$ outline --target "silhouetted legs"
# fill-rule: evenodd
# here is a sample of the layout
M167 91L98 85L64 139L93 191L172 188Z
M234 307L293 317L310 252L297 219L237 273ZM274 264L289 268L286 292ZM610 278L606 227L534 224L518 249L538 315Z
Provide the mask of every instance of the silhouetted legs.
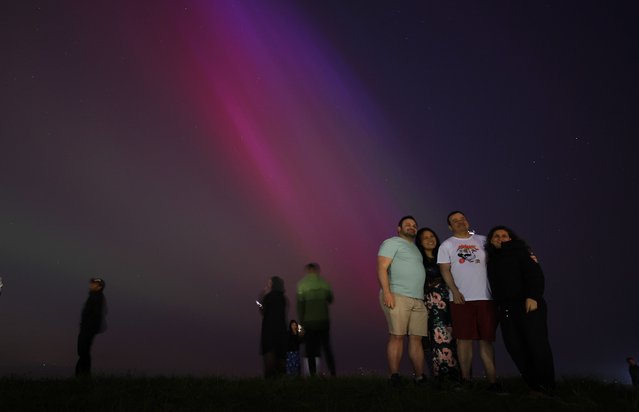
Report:
M548 338L547 323L547 309L545 303L542 299L537 310L525 314L523 303L506 307L502 306L500 312L500 322L505 346L527 385L533 390L538 391L553 392L555 387L554 361Z
M329 329L324 330L306 330L306 352L308 359L309 373L311 376L315 376L317 372L317 367L315 357L320 356L320 352L323 351L326 357L326 363L331 375L332 376L336 376L336 370L334 356L331 348Z
M75 373L77 377L84 376L90 376L91 372L91 355L90 353L95 334L88 333L84 332L80 332L77 343L77 351L79 358L76 365Z

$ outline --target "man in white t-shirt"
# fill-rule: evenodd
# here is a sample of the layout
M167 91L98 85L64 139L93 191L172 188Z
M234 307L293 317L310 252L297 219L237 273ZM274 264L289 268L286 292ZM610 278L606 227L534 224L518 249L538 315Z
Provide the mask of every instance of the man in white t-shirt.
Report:
M496 378L493 343L495 339L496 325L496 315L495 306L492 300L487 274L484 248L486 237L469 232L469 224L464 214L458 210L448 214L447 221L453 236L444 241L440 246L437 260L443 277L450 290L450 308L452 320L453 334L457 341L458 357L463 380L470 381L473 350L473 341L479 341L479 352L491 390L499 390Z

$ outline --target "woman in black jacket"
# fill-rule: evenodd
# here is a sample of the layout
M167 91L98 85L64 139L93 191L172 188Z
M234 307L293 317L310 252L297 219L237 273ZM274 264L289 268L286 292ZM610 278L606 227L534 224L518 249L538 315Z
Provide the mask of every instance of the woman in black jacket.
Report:
M532 391L551 394L555 387L554 365L552 353L548 338L547 323L547 307L543 298L544 286L544 276L541 268L525 243L510 228L503 226L496 226L487 234L487 270L493 298L498 307L499 319L505 346L523 378Z
M288 302L284 292L284 282L279 276L274 276L269 279L263 298L258 299L262 316L261 339L260 341L261 351L264 361L264 374L267 378L279 376L284 372L288 333L287 335L286 317L288 306Z

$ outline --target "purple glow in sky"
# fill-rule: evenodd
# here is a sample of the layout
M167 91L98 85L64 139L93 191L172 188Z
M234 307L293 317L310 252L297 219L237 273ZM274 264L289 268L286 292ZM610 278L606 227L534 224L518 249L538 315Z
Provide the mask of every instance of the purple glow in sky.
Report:
M3 5L2 124L0 195L0 272L5 284L1 300L0 373L72 374L79 316L90 276L105 277L109 328L94 344L95 370L108 373L260 375L258 344L260 318L253 301L271 275L283 276L294 317L295 285L308 261L318 261L335 290L333 337L339 372L354 373L360 368L384 373L385 323L376 298L375 256L380 242L393 235L398 218L408 213L446 238L445 214L454 209L463 209L479 234L498 224L509 224L533 246L546 273L551 335L559 374L592 374L625 379L625 356L639 356L632 306L638 285L627 260L604 258L603 250L618 249L628 226L615 217L636 209L636 188L627 177L638 173L628 145L636 130L636 29L624 5L595 3L479 5L474 3L234 1L198 1L41 4L32 0ZM499 344L497 366L503 375L516 370ZM575 337L586 337L605 329L616 331L610 340L589 338L575 349Z

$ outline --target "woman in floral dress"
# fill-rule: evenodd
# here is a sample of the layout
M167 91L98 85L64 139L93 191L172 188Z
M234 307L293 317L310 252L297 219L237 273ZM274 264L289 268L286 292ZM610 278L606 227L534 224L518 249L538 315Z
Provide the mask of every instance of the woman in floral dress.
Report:
M425 350L426 357L433 376L441 380L448 380L457 381L459 377L459 370L456 355L455 341L452 335L452 329L449 308L449 291L442 277L436 260L440 242L435 232L429 228L422 228L417 233L415 242L422 255L426 274L426 279L424 287L425 302L428 310L428 344Z

